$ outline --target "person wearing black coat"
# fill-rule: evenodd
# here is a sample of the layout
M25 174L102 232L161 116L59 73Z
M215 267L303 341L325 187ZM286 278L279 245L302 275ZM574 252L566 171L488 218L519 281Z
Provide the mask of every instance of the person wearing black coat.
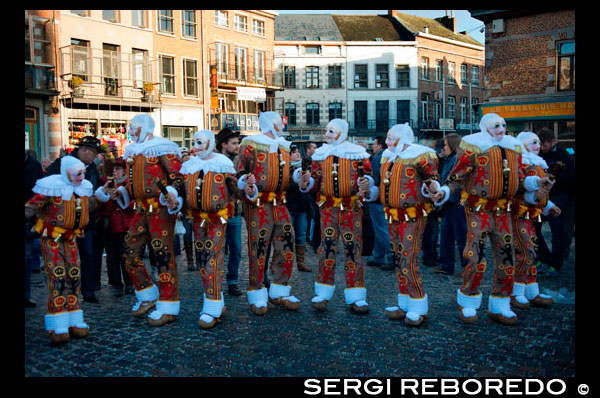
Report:
M39 234L31 231L35 221L35 217L25 220L25 307L35 307L36 303L31 300L31 270L37 268L38 272L40 267L39 257L40 259ZM41 164L25 150L25 204L34 194L32 190L37 180L44 177L44 175Z
M555 182L550 191L549 199L562 210L568 208L569 196L574 195L574 186L575 170L573 158L566 150L558 146L553 131L543 127L537 134L540 139L541 147L540 155L546 162L548 166L548 174L555 176ZM561 213L558 217L550 216L543 217L543 222L548 222L551 230L552 249L550 250L541 232L542 223L536 223L536 231L538 238L538 259L543 264L547 264L546 276L556 277L562 266L564 260L565 244L570 240L566 229L565 214ZM541 273L538 267L538 274Z
M82 280L81 291L84 301L92 303L99 302L94 293L96 286L95 275L99 274L97 256L94 247L94 233L96 221L96 216L95 212L91 212L89 218L89 222L84 231L84 236L81 238L77 238L77 241L81 264L81 276ZM85 179L91 182L94 191L99 187L100 181L100 176L94 160L100 152L106 152L101 146L100 142L97 138L90 136L85 136L79 142L74 150L66 156L72 156L83 162L86 166ZM60 174L60 170L61 158L57 158L46 170L48 175L56 174Z

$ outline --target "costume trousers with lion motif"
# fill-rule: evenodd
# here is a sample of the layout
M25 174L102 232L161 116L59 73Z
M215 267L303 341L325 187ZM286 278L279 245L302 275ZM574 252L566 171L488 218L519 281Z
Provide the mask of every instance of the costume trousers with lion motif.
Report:
M324 205L320 210L322 242L318 250L318 258L319 264L317 282L322 284L335 285L335 271L339 237L341 236L346 260L345 265L345 276L347 288L365 287L364 269L361 255L363 243L362 236L362 209L346 209L342 210L338 207L328 207Z
M81 284L80 262L77 244L75 239L69 240L65 239L61 239L57 243L53 238L47 237L40 237L40 244L46 272L49 278L48 284L49 290L49 299L47 305L47 314L55 314L79 310L80 308L79 300Z
M515 243L514 247L515 255L516 271L515 282L526 284L535 283L537 278L537 269L535 263L537 247L537 236L535 227L531 219L526 220L513 214L512 218L515 237Z
M479 289L487 264L485 251L486 239L489 235L494 262L494 271L492 283L492 296L499 297L509 297L513 289L515 272L512 222L510 214L504 212L498 213L494 211L484 210L477 212L466 208L467 224L467 240L463 256L468 262L464 270L462 287L460 289L463 294L470 295L476 295L480 293Z
M202 227L202 220L193 220L194 232L194 247L196 255L196 264L201 273L203 280L204 290L207 298L213 300L220 300L221 298L224 259L223 246L225 242L225 232L227 225L220 222L212 222L206 221Z
M273 246L273 253L270 267L273 273L272 283L286 285L290 278L294 261L294 233L289 212L285 204L278 202L276 206L270 201L257 206L244 203L244 216L248 230L249 258L249 290L261 289L263 284L265 263L268 249Z
M149 213L139 208L135 213L130 227L125 237L125 246L124 255L126 268L136 290L140 291L149 287L154 284L141 257L143 248L149 241L151 247L154 252L159 272L158 284L159 300L164 301L178 301L178 281L174 250L174 233L175 215L169 215L166 206L157 206L153 212Z
M421 251L422 240L427 221L426 217L418 217L408 221L393 221L389 226L390 243L393 263L398 281L399 292L403 295L408 295L412 298L419 299L425 297L425 291L422 281L422 274L417 260L418 255Z

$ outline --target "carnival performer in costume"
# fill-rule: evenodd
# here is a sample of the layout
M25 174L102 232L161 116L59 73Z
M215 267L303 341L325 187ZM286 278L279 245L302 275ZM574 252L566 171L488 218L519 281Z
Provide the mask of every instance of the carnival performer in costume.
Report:
M388 132L386 142L388 147L382 155L380 175L379 200L384 206L385 215L389 222L389 232L392 256L398 282L399 293L397 297L398 306L386 307L386 315L392 319L405 319L405 323L412 326L419 326L427 319L428 309L428 297L423 286L421 270L417 262L420 251L428 213L433 210L433 205L427 198L440 187L437 176L438 159L434 149L414 143L414 132L408 124L400 124L392 127Z
M83 338L89 335L89 326L84 322L83 311L80 306L81 283L80 262L76 237L82 237L89 220L89 213L95 209L98 203L95 199L92 184L85 177L85 165L75 157L66 156L61 159L60 173L39 179L32 190L35 194L25 205L25 219L37 215L34 231L41 234L40 241L46 272L49 277L49 285L50 292L45 319L45 326L53 343L59 344L68 342L70 337ZM106 185L98 188L97 192L106 189Z
M253 189L253 195L244 194L244 216L248 230L249 277L248 300L253 312L258 315L264 315L268 310L267 301L283 306L289 310L297 310L301 304L300 300L291 294L291 287L288 283L294 263L294 233L289 212L285 204L285 192L290 176L290 163L289 154L290 142L281 137L284 126L280 114L269 111L259 114L259 126L262 133L244 138L241 143L235 166L239 176L238 185L239 190ZM263 286L265 261L270 245L274 249L270 266L274 275L269 290Z
M518 195L512 209L512 220L515 233L515 246L516 274L513 291L511 295L511 305L520 309L528 309L530 304L543 307L550 306L553 302L552 296L541 294L537 280L537 270L535 264L536 260L537 238L534 223L541 221L541 214L546 215L551 214L555 216L560 215L561 209L550 201L547 194L541 195L538 200L533 193L526 193L530 199L527 203L522 195ZM544 159L539 156L540 140L534 132L521 132L516 139L523 145L522 159L525 175L530 176L546 177L546 171L548 167ZM530 204L535 201L538 204Z
M466 323L475 323L477 316L476 310L481 306L482 296L479 286L486 268L485 241L489 235L495 265L491 295L489 296L488 315L493 320L506 325L516 325L517 317L510 307L510 298L513 288L516 265L514 261L513 230L509 212L518 191L535 192L541 187L547 191L552 183L546 178L524 175L521 158L522 147L517 139L506 135L506 123L499 115L491 113L485 115L480 122L480 132L463 137L457 152L457 161L444 186L432 195L437 205L442 205L455 190L462 186L461 202L465 207L467 222L467 242L463 255L468 262L463 273L463 285L457 291L457 300L459 307L461 320Z
M369 156L364 147L346 141L348 134L348 123L341 119L332 119L326 127L325 138L326 143L316 150L312 157L312 178L308 172L301 173L298 169L294 179L300 181L300 189L318 193L317 202L320 212L322 241L318 251L318 273L315 285L315 296L312 300L312 306L318 310L324 310L333 296L335 289L335 271L338 242L341 236L346 257L345 268L346 285L344 292L345 302L355 313L368 313L369 309L366 299L367 291L365 285L364 268L361 255L362 247L362 201L364 196L376 198L378 192L373 179L370 175L371 171Z
M228 218L233 215L233 199L241 196L237 186L237 180L233 162L227 156L213 151L215 147L215 135L209 130L200 130L193 135L194 155L189 160L183 163L180 171L183 176L186 196L185 205L187 209L187 217L191 219L194 230L194 244L196 255L196 264L202 275L204 287L204 303L198 322L200 327L206 329L211 328L218 323L225 310L222 287L224 257L223 248L225 242L227 222ZM254 187L248 187L248 191L251 195Z
M147 318L151 326L160 326L175 321L180 309L177 272L173 247L176 215L181 209L183 202L183 181L179 172L181 165L181 154L178 144L152 134L156 123L148 114L140 114L132 118L130 125L132 138L134 142L126 147L124 156L127 160L126 174L127 178L126 187L117 187L117 203L124 209L128 207L130 201L134 201L135 214L128 232L125 237L125 265L134 286L137 301L132 308L132 315L140 318L154 308ZM141 257L143 247L149 242L154 251L159 273L157 287L152 280ZM101 200L106 201L111 197L97 195Z

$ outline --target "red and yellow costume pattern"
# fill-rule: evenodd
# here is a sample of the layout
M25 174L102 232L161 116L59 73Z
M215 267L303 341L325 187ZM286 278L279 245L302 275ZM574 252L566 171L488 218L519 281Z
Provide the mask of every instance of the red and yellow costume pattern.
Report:
M285 203L285 193L290 177L290 167L289 150L280 145L276 152L270 152L270 146L253 141L249 136L242 141L235 167L238 174L252 173L256 179L256 186L259 192L257 200L251 201L244 195L244 216L248 231L249 273L249 290L256 290L262 287L264 276L264 270L267 252L272 243L273 249L273 254L270 267L273 272L273 283L280 285L286 285L290 278L294 261L294 233L289 213Z
M427 181L437 180L438 159L434 152L427 152L410 159L403 159L396 157L392 162L387 158L382 158L380 174L379 200L384 206L385 215L389 222L389 229L392 257L396 272L400 294L408 295L412 298L424 298L426 293L422 283L422 275L417 261L417 257L421 250L422 239L427 220L427 214L434 208L422 194L422 185Z
M514 206L513 199L519 189L524 177L521 159L521 147L516 145L513 150L495 145L486 150L469 143L463 139L457 151L457 161L448 178L448 184L452 192L462 186L461 203L465 206L467 221L467 241L463 255L468 261L463 277L463 284L459 291L466 295L479 295L479 287L486 268L485 244L486 236L490 238L495 265L491 295L495 297L508 297L513 289L515 270L513 244L514 235L509 211Z
M127 162L126 174L127 178L126 186L130 199L135 202L135 211L131 226L125 237L125 250L124 254L126 268L136 290L140 291L150 287L154 284L147 271L146 267L141 258L142 249L148 241L155 253L159 269L159 279L158 286L160 294L159 301L178 301L178 282L173 243L175 216L169 214L166 206L162 206L159 202L160 189L153 183L154 178L159 178L165 187L169 181L176 189L182 185L182 178L179 172L181 165L180 159L174 153L155 157L147 157L140 153Z
M312 162L312 175L314 179L313 192L318 192L317 201L320 207L321 231L322 241L318 251L318 270L317 283L328 285L334 285L338 240L341 235L346 259L345 266L346 288L365 288L364 268L361 255L363 242L362 237L362 199L357 195L359 190L358 181L359 175L358 164L362 162L365 176L372 172L369 159L355 160L341 158L331 155L322 160Z
M48 286L50 291L49 299L47 305L47 314L56 314L76 311L80 309L79 299L81 283L80 263L76 237L81 237L89 219L89 212L97 206L97 201L92 197L72 195L71 200L65 200L60 196L47 196L36 193L25 205L26 216L39 215L33 229L41 235L40 242L46 272L49 278Z
M191 219L194 230L194 245L197 265L201 272L206 297L213 300L220 300L221 296L224 258L223 249L227 219L233 215L233 201L235 197L239 197L239 191L236 186L238 180L228 173L206 172L199 170L192 174L183 174L183 179L186 195L185 205L187 217Z

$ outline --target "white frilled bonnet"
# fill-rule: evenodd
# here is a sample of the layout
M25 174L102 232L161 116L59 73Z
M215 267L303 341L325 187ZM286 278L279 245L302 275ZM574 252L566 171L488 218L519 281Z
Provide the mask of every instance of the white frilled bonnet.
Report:
M336 139L332 145L339 145L347 139L348 135L348 124L345 120L341 119L333 119L326 125L326 131L331 130L336 133L341 132L340 136Z

